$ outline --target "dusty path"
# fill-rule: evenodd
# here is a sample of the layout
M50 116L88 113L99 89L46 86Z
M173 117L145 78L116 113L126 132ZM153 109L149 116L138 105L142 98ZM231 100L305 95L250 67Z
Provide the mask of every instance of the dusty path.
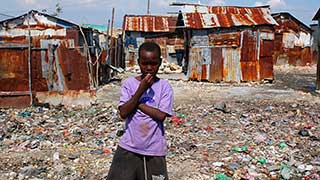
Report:
M315 93L316 70L316 66L310 67L275 67L275 81L271 84L267 83L263 84L253 83L244 83L238 84L220 83L198 82L188 81L186 76L182 74L159 74L160 77L169 80L174 90L176 104L191 103L199 102L200 103L208 103L211 101L228 101L236 99L242 100L259 99L265 99L277 101L289 101L302 100L318 102L319 100L319 94ZM115 81L105 86L98 91L98 102L101 103L107 102L108 103L113 103L118 100L121 81ZM128 73L122 76L123 77L133 76L138 75L133 73Z

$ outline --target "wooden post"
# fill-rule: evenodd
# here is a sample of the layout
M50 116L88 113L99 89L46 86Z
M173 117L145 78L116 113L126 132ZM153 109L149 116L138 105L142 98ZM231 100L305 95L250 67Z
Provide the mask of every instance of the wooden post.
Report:
M147 14L150 14L150 0L148 0L147 7Z
M316 52L318 52L317 67L317 75L316 86L317 90L320 90L320 26L319 22L320 24L320 18L318 21L318 34L317 32L318 40L317 45L318 51Z
M316 86L317 90L320 90L320 51L319 53L320 49L320 43L318 46L318 53L317 68L317 79Z
M114 20L115 8L112 9L112 14L111 27L111 39L113 35L113 30Z
M112 9L112 15L111 26L110 30L111 28L110 43L110 54L109 58L110 56L110 61L111 65L115 65L116 63L115 64L114 53L113 38L113 32L114 20L115 8Z
M30 17L28 17L28 69L29 83L29 87L30 103L31 107L34 103L33 99L32 86L32 66L31 51L32 47L30 46L32 46L31 37L31 33L29 19L30 21L31 13L30 15L29 13Z

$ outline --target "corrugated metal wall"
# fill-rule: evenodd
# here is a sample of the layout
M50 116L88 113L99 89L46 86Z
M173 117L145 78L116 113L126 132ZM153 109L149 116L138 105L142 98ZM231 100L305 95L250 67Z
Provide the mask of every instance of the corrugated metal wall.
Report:
M281 13L273 15L276 20L278 24L275 28L275 34L274 51L273 60L274 64L281 65L288 65L286 64L297 66L302 66L311 65L316 63L315 59L312 55L311 47L313 42L312 43L311 32L312 30L301 22L300 22L288 13Z
M192 37L190 41L191 49L189 56L188 78L192 80L201 80L214 82L221 81L230 82L253 81L259 81L265 79L273 79L273 66L272 57L274 36L272 30L257 31L253 31L250 29L245 29L239 32L239 30L235 31L229 30L222 31L192 30Z

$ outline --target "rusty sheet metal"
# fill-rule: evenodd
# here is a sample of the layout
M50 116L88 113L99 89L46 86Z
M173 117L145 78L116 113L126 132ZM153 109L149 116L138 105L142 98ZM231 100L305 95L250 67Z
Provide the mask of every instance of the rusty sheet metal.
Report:
M296 48L289 49L286 53L286 54L288 58L288 64L296 66L304 66L312 64L311 51L310 47L306 48L294 47Z
M257 81L258 79L258 71L259 65L257 61L257 33L252 31L243 31L243 39L241 51L241 57L240 61L241 63L242 81Z
M54 51L47 46L42 46L43 50L32 50L31 59L32 57L32 74L33 90L36 91L59 90L74 89L72 90L87 89L91 88L90 87L87 66L87 61L85 56L81 53L79 49L68 49L66 46L67 41L62 41ZM29 89L28 70L28 66L27 62L28 54L27 49L0 49L0 79L2 83L0 91L26 91ZM48 44L55 41L47 40ZM34 43L37 43L37 39L35 39Z
M228 33L210 33L209 36L209 44L210 46L221 47L228 46L239 47L240 45L240 40L241 36L240 32L232 32Z
M19 91L28 91L29 89L28 71L27 50L9 49L0 49L0 83L1 81L0 91L10 91L14 90Z
M179 49L183 50L184 48L184 38L176 38L178 37L171 38L169 37L167 41L167 45L173 45L174 47L174 49Z
M311 65L315 63L314 59L312 56L311 47L302 45L301 43L299 46L299 41L293 33L277 33L275 37L274 50L273 60L274 64L281 65L285 65L287 64L296 66L300 66Z
M78 91L74 90L68 90L64 91L57 91L41 92L37 92L35 96L37 100L37 103L39 103L43 104L48 103L55 106L59 105L63 105L66 107L71 107L78 106L87 107L91 105L96 99L96 91L92 90L82 90Z
M124 17L123 26L123 30L126 31L131 31L150 32L174 32L178 16L176 15L165 16L163 15L125 15Z
M13 95L5 96L1 96L0 94L0 107L3 108L24 108L30 106L30 96L28 95L23 95L11 96Z
M202 67L201 80L208 81L210 77L210 67L212 59L211 56L211 49L207 47L208 48L202 48L200 49L201 51L200 57L202 62L200 63L202 63Z
M184 12L183 15L185 26L187 28L193 29L214 28L225 28L237 26L249 26L266 25L270 25L272 26L277 24L270 14L270 10L268 6L262 7L234 7L212 6L207 6L207 12L196 12L198 11L190 12Z
M222 52L222 48L216 47L211 49L211 54L212 62L210 66L210 74L209 81L212 82L219 82L223 80L223 61Z
M22 16L12 19L6 20L2 22L1 21L1 26L5 28L0 30L0 36L9 37L19 37L28 35L28 26L30 26L30 30L31 36L66 36L66 30L62 25L57 23L57 21L52 21L51 16L35 11L31 11L23 16ZM70 23L70 25L75 25L71 23Z
M189 53L190 53L189 57L188 72L187 76L188 76L190 80L195 80L200 81L202 76L202 69L201 54L201 50L198 48L191 48Z
M83 55L79 49L68 49L65 44L68 42L62 41L61 44L57 50L57 52L61 68L61 76L63 76L64 82L66 86L67 87L63 90L89 90L90 88L89 76L88 69L88 63L86 57L84 56Z
M222 48L222 53L224 61L223 68L224 66L223 73L224 81L229 82L240 82L242 79L242 75L240 65L240 48Z
M192 32L191 45L194 47L198 47L205 46L205 47L209 45L209 38L206 31L202 30L195 30L193 31Z
M155 42L160 46L161 50L161 54L162 58L166 59L167 57L167 45L168 37L160 37L156 38L145 38L145 42L146 42L150 41Z
M260 48L259 63L259 78L260 80L267 79L272 80L274 79L273 66L273 58L272 58L274 46L274 41L268 40L261 40Z
M286 32L292 32L296 33L303 32L307 34L311 34L312 33L312 29L299 20L289 13L283 12L281 13L276 13L272 14L272 16L276 21L278 24L279 25L275 26L275 32L279 33Z
M295 46L302 47L310 47L311 45L311 36L310 34L306 34L302 32L298 33L300 34L288 33L283 33L283 40L282 42L284 47L287 48L294 48Z

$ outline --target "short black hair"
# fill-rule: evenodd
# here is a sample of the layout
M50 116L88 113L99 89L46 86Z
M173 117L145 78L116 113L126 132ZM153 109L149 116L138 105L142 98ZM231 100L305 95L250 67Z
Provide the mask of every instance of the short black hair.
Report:
M158 53L158 57L161 58L161 51L160 47L157 43L153 42L144 42L144 43L140 45L138 52L139 58L141 54L142 49L143 50L148 51L148 52L152 52L156 51Z

